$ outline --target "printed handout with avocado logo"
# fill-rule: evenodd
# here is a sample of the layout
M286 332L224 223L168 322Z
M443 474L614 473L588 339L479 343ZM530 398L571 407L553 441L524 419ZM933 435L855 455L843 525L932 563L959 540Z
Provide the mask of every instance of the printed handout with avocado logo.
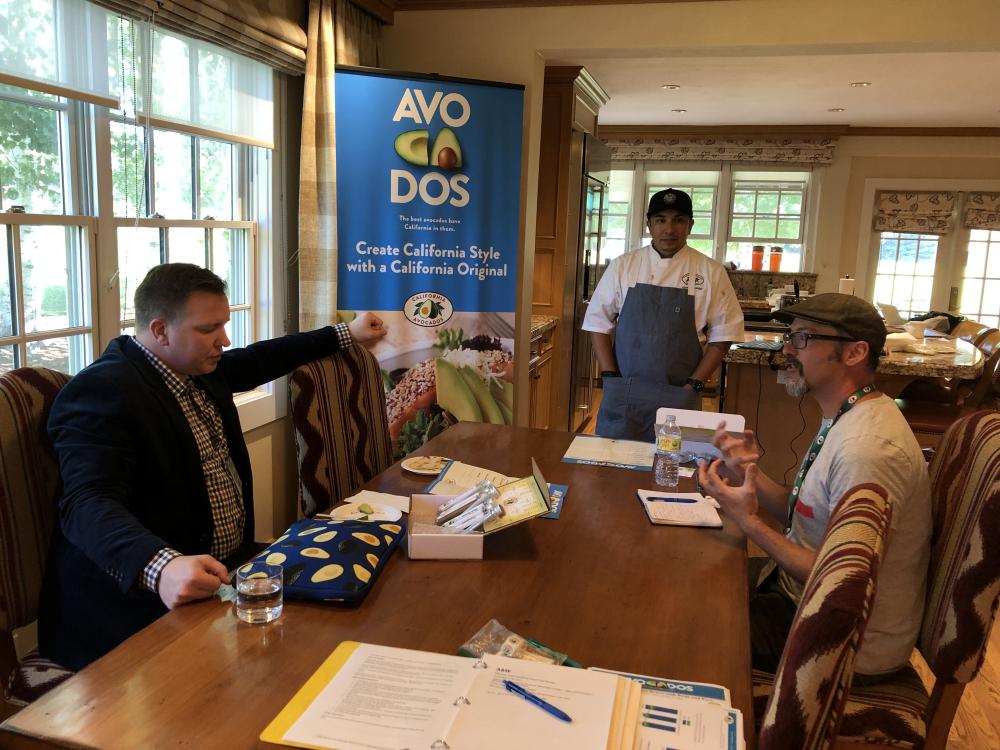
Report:
M511 425L514 411L513 375L516 285L519 247L523 86L344 68L335 74L336 112L338 259L337 318L347 321L362 310L372 310L385 320L389 332L372 350L380 363L386 395L390 431L397 456L405 455L459 420Z

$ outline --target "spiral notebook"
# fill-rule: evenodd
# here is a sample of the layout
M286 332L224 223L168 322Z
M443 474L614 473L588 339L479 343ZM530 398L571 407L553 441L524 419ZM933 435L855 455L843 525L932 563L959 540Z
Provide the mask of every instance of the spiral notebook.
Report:
M637 493L643 507L651 523L659 525L676 525L720 528L722 522L717 510L718 506L714 500L699 493L686 493L667 490L653 491L639 489Z
M412 750L531 750L624 750L632 748L638 724L640 685L621 676L490 655L478 659L345 641L340 644L259 737L264 742L322 750L370 750L374 747L408 748ZM572 717L569 723L504 688L503 680L512 681Z

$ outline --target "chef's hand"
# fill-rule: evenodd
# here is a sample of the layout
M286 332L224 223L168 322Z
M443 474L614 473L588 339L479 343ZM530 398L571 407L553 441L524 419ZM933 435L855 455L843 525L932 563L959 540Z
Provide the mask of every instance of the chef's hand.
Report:
M387 334L387 330L379 317L370 312L364 312L356 317L348 326L353 340L358 343L365 344L370 344Z

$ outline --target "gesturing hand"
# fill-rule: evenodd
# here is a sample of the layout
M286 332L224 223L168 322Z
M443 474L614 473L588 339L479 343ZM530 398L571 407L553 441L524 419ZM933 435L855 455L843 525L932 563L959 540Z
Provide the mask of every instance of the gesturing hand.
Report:
M737 484L743 481L747 465L756 462L760 457L760 449L752 430L745 429L741 437L735 437L725 430L726 424L724 419L718 426L713 436L712 444L722 452L723 460L722 475L733 484Z
M353 340L359 343L365 344L373 342L387 334L387 330L384 326L383 321L377 316L370 312L364 312L356 317L348 326Z
M165 605L170 609L183 604L212 596L221 583L229 583L230 579L225 566L210 555L176 556L163 568L159 579L158 592Z
M710 464L703 462L699 465L699 479L704 492L715 498L722 510L736 521L740 528L745 530L745 522L756 515L759 507L757 492L758 467L754 462L745 466L745 472L742 484L736 487L719 473L719 468L723 466L723 462L717 459Z

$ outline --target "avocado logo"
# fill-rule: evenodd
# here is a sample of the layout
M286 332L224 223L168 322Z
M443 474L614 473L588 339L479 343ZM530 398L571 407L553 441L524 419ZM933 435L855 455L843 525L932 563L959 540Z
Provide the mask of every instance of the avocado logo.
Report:
M407 162L419 166L433 166L447 170L461 169L463 165L462 151L460 143L454 131L448 127L443 127L437 134L431 146L429 133L426 129L410 130L397 136L394 143L395 152Z
M452 317L454 310L451 301L443 295L435 292L421 292L410 297L404 302L402 312L409 321L421 327L434 327L444 324Z

